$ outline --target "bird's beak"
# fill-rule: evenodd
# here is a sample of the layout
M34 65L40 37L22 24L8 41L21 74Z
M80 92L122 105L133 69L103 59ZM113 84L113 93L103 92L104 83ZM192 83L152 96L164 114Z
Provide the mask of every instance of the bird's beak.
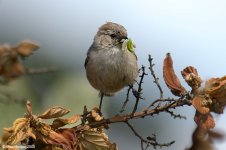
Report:
M123 43L124 41L128 39L128 37L126 36L123 37L122 36L120 42Z

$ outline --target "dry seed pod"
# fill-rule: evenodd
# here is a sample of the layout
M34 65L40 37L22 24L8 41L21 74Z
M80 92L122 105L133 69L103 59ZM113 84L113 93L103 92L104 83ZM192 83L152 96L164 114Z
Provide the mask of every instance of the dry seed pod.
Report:
M199 88L201 84L201 80L202 81L198 74L197 69L192 66L190 66L186 67L182 72L181 70L181 73L183 77L190 87L194 90Z
M205 107L204 104L206 100L204 96L195 96L192 101L192 104L198 112L202 114L206 114L209 113L210 110L209 109L206 105Z
M207 130L208 130L215 127L215 122L213 116L209 113L204 115L199 113L199 112L196 111L196 113L194 119L194 120L198 126L200 126L202 129Z
M166 84L171 91L175 96L179 96L184 93L186 92L185 88L182 86L179 80L174 71L172 57L171 59L170 53L167 53L165 60L164 58L163 72L163 76Z
M216 108L219 109L214 111L214 112L223 113L223 110L226 105L226 76L225 76L221 78L212 78L207 81L206 80L205 88L206 89L204 89L207 94L209 94L212 99L216 101L213 103L217 103L217 105L220 105Z
M24 57L26 57L30 56L33 52L34 51L38 49L39 48L38 44L32 41L26 40L21 42L15 47L14 46L14 50L17 51L18 54Z

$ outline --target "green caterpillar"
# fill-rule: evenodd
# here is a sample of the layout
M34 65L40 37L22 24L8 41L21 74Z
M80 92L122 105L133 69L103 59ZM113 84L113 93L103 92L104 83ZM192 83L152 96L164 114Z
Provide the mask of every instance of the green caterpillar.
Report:
M127 49L131 52L133 53L135 50L134 44L132 40L130 39L128 39L127 44Z

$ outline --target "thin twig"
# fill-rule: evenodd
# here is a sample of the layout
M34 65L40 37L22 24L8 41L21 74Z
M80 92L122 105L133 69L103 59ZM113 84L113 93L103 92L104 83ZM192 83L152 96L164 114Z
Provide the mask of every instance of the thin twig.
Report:
M132 85L129 85L129 87L127 91L126 100L125 100L121 109L120 112L121 114L124 110L125 112L125 108L129 100L129 96L130 92L133 87Z
M126 122L125 122L128 126L133 132L135 135L136 136L142 141L145 142L147 140L143 139L144 138L140 135L139 134L127 120Z
M148 146L144 149L148 149L146 148L151 145L156 149L157 146L161 147L165 146L167 147L173 144L174 143L176 142L174 141L167 143L161 144L157 142L155 134L153 134L153 137L148 136L147 139L144 139L134 128L127 120L126 122L125 122L128 126L133 132L135 135L136 136L141 140L141 149L144 150L143 143L146 143L147 145Z
M168 113L175 119L175 118L184 119L186 120L187 119L186 116L183 116L179 114L175 114L173 111L167 110L165 111Z
M141 98L142 86L143 80L145 75L147 75L145 72L145 66L142 66L141 68L142 74L140 76L140 81L138 85L137 95L135 95L136 99L136 102L134 108L132 112L132 116L136 111L138 106L139 101Z
M164 99L158 99L152 102L145 110L149 109L150 108L156 104L156 103L161 102L172 102L177 101L175 99L171 98L166 98Z
M24 98L19 98L21 99L16 98L12 95L8 93L6 93L2 91L0 91L0 95L1 95L7 98L8 99L4 100L0 99L0 102L6 104L13 103L22 104L20 105L25 105L26 103L26 99Z
M27 75L40 74L45 73L54 72L58 69L55 67L48 68L44 67L42 68L28 68L26 69L26 73Z
M140 143L141 141L141 150L145 150L144 147L144 143L141 139Z
M159 99L162 99L163 97L163 91L161 87L159 82L159 78L156 76L153 68L155 64L153 64L152 60L154 59L150 56L152 55L149 55L149 59L148 60L150 65L149 68L150 71L152 76L153 76L154 80L154 82L157 86L160 92L160 96Z

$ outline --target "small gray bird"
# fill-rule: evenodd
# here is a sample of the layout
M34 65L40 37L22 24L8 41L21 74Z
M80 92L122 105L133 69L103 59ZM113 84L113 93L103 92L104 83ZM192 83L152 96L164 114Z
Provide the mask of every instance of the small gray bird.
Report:
M112 96L124 87L130 85L134 83L138 75L138 71L137 58L134 52L134 48L135 46L130 39L128 40L127 36L127 32L125 28L121 25L112 22L108 22L101 26L98 31L94 38L93 42L87 53L87 57L85 61L85 65L87 78L91 85L96 89L100 91L101 100L99 108L101 111L102 100L104 95L107 96Z

